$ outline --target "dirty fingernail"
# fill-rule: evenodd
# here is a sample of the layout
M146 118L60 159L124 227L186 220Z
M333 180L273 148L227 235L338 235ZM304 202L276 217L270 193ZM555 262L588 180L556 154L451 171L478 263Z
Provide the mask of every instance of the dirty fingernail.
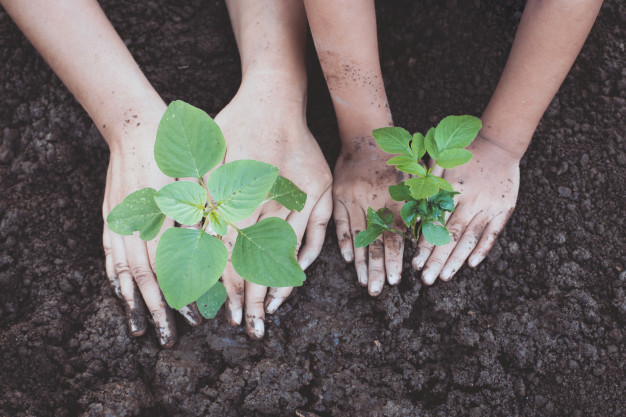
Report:
M474 255L469 259L468 263L470 267L475 268L482 260L481 256L479 255Z
M353 260L353 255L352 251L348 249L344 249L342 252L342 255L345 261L349 263L350 262Z
M423 268L424 264L425 261L422 259L415 257L417 258L413 258L412 263L413 268L417 270L421 270Z
M426 285L430 285L435 282L435 277L433 272L432 269L428 269L424 271L422 275L422 280Z
M443 280L447 280L451 278L452 272L452 268L450 267L445 267L440 274L440 278Z
M280 298L274 298L268 305L266 308L266 312L270 314L272 314L277 310L280 305L282 301Z
M263 338L264 334L264 322L262 319L258 318L254 318L251 324L252 324L253 337L259 339Z
M170 329L167 327L162 327L158 328L158 335L160 344L165 348L168 348L173 346L175 342L175 337L172 333Z
M365 286L366 286L368 281L367 274L367 267L365 266L359 266L357 269L357 274L360 285Z
M377 281L373 283L372 284L370 288L370 294L376 296L374 295L378 295L381 292L382 288L382 283L378 281Z
M187 306L186 306L179 310L179 311L187 321L190 325L194 326L200 323L200 317L198 317L194 310Z
M400 280L400 276L398 274L394 273L390 273L388 277L388 281L390 285L395 285L399 284Z
M238 325L242 324L241 323L242 317L242 309L240 308L235 308L237 309L231 310L231 317L232 321Z

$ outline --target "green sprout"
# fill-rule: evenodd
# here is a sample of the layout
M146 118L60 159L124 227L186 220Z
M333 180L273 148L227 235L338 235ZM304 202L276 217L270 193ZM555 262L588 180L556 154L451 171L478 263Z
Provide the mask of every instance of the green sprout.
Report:
M388 160L387 164L396 166L398 170L413 175L410 179L388 188L392 200L406 202L400 212L402 220L410 231L412 239L417 240L421 231L429 243L439 246L450 242L450 235L445 225L446 212L452 213L455 207L453 198L456 193L450 183L444 179L431 173L436 164L445 169L453 168L466 163L472 158L472 153L464 148L472 142L482 127L481 121L476 116L447 116L434 128L429 129L425 136L419 133L412 134L400 127L387 127L374 130L372 134L378 145L385 152L397 155ZM355 247L364 247L374 242L376 238L386 231L397 233L409 237L394 227L394 216L391 210L384 208L375 211L368 207L367 218L367 228L359 233L355 239ZM427 153L433 162L429 170L422 164L421 160Z
M156 163L164 174L173 178L194 178L194 181L178 180L159 189L143 188L129 195L111 211L107 218L108 227L114 232L123 235L131 235L138 230L140 238L146 241L154 239L159 234L166 216L183 225L192 226L200 224L200 229L169 227L160 237L156 253L156 273L158 282L166 301L172 308L179 309L195 301L204 317L213 319L226 299L226 290L220 280L228 259L228 250L220 238L227 234L229 226L237 231L237 236L231 258L234 269L245 280L268 287L301 286L306 278L295 257L297 240L295 232L285 220L273 217L264 219L249 227L240 229L234 224L252 215L262 203L273 200L290 210L302 211L307 195L290 181L279 175L279 169L271 164L253 160L239 160L224 164L215 169L205 183L203 176L221 163L225 155L225 140L219 127L205 112L181 101L174 101L168 107L159 124L154 151ZM218 236L211 235L203 230L207 224Z

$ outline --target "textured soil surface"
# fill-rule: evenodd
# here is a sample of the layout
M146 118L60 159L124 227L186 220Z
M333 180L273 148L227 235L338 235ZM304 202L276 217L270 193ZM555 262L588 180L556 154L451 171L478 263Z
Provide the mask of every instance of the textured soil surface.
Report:
M355 270L341 260L331 223L323 252L307 273L308 281L268 322L264 341L250 341L242 330L229 327L223 314L193 330L180 321L181 341L171 350L161 350L152 331L140 339L129 336L122 306L107 285L101 241L101 213L108 149L88 117L3 11L0 15L0 410L1 416L466 416L626 416L626 263L625 242L626 8L620 0L607 0L580 57L546 114L523 161L518 207L487 261L475 271L464 267L453 281L425 288L409 266L407 249L403 281L398 288L386 288L379 299L371 299L357 283ZM396 124L422 132L447 114L480 114L497 83L521 15L523 1L404 1L378 3L383 71ZM215 115L234 96L240 77L238 54L223 1L149 1L103 0L102 5L150 80L166 100L184 99ZM310 44L309 124L332 165L339 152L334 113Z

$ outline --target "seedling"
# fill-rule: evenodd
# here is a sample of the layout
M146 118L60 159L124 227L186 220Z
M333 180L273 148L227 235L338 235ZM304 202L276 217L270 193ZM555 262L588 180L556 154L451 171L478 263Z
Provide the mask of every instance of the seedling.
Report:
M175 101L170 104L160 122L154 149L156 163L164 174L173 178L192 178L196 181L180 180L167 185L157 191L152 188L143 188L129 195L111 211L107 218L108 227L120 235L131 235L138 230L140 238L146 241L154 239L160 231L167 215L179 224L188 226L201 225L199 228L169 228L161 235L156 252L156 274L159 285L168 304L175 309L179 309L195 301L204 317L213 318L226 299L226 290L219 280L227 263L228 251L221 238L227 234L229 226L237 231L237 236L231 258L235 271L246 280L260 285L274 287L301 286L306 277L295 257L296 235L291 226L283 219L272 217L264 219L247 228L239 229L233 224L248 217L263 203L273 199L290 210L303 210L307 195L289 180L279 175L279 169L273 165L253 160L240 160L224 164L213 171L205 182L203 177L223 160L225 153L225 140L219 127L205 112L181 101ZM216 236L203 231L207 223Z
M387 127L374 130L372 134L378 145L385 153L398 154L387 161L388 165L394 165L401 171L415 176L405 181L389 187L389 193L393 200L406 202L401 210L401 217L411 234L410 238L417 240L421 231L427 241L434 245L444 245L450 242L450 235L445 225L446 212L452 213L454 209L453 195L457 194L450 183L444 179L432 174L435 164L447 169L464 164L472 158L472 153L464 148L472 142L482 127L480 119L472 116L447 116L434 128L429 129L425 136L419 133L411 134L401 127ZM368 207L367 218L367 228L355 237L355 247L364 247L374 242L376 238L386 231L398 233L408 238L406 234L394 228L394 216L391 210L384 208L375 211ZM428 170L420 161L427 152L434 163Z

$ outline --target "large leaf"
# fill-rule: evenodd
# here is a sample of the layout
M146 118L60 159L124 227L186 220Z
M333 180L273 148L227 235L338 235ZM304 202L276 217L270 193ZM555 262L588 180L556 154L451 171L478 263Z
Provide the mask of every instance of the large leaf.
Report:
M436 163L443 168L453 168L460 165L464 164L469 161L472 157L472 153L465 149L448 149L441 152L439 157Z
M108 227L114 232L123 235L130 235L136 231L140 231L140 238L146 241L152 240L156 237L162 226L165 216L158 207L154 199L156 190L149 188L143 188L129 195L108 214L107 221Z
M228 257L228 252L224 244L218 239L200 230L177 228L168 228L161 237L156 251L156 270L158 283L167 302L172 308L179 309L196 300L213 286L223 273Z
M412 197L417 200L426 198L431 196L435 194L439 191L439 187L436 182L432 179L433 175L420 178L411 178L405 182L410 188L410 192Z
M276 179L267 197L267 199L275 200L289 210L301 211L305 205L307 197L306 193L301 190L291 181L279 175Z
M402 182L402 183L396 185L392 185L388 187L389 193L392 199L396 201L406 201L411 199L410 188Z
M227 299L227 293L223 284L218 280L213 286L196 301L199 312L207 319L211 319L215 317L217 313Z
M158 127L155 145L155 159L159 168L164 174L174 178L191 177L200 178L224 159L225 151L225 142L219 126L203 111L182 101L174 101L168 107Z
M199 222L203 217L205 205L207 204L207 194L205 189L198 184L187 181L178 181L167 185L157 192L154 198L156 203L162 212L180 224L189 225L193 225Z
M449 116L443 119L436 127L434 137L440 152L446 150L456 148L464 148L474 140L482 126L480 119L476 117L467 115L461 116Z
M426 222L422 224L422 232L426 240L430 243L434 245L439 246L447 244L450 242L450 238L448 230L444 226L436 225L430 222Z
M439 156L439 150L435 141L434 135L435 133L435 128L430 128L432 129L429 129L425 137L424 141L425 147L430 157L436 160Z
M278 167L262 162L253 160L238 160L223 165L216 169L210 176L208 182L208 187L212 197L217 203L223 219L230 222L235 222L249 217L267 196L278 176Z
M284 220L273 217L269 217L249 227L239 230L232 254L232 263L236 272L247 281L269 287L301 286L306 277L295 257L295 250L297 242L296 235L291 226Z
M395 154L404 154L410 156L413 154L409 144L412 138L409 132L402 128L398 127L385 127L383 128L375 129L372 133L372 135L381 149L388 153Z

